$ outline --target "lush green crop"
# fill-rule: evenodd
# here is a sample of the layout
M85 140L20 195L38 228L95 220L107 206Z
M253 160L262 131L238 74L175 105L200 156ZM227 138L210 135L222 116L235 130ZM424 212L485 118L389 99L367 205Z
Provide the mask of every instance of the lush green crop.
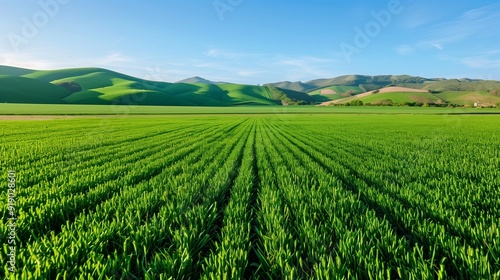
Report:
M0 277L7 279L295 279L500 279L500 121L497 116L465 115L268 115L132 117L2 121L0 151L3 221L0 225L2 251ZM15 208L10 208L8 186L15 174ZM11 245L15 250L15 273L9 272L12 253ZM17 219L14 230L9 219L12 211ZM15 237L15 244L8 244L11 236Z
M32 115L36 116L45 115L122 115L126 116L133 115L187 115L225 114L229 115L240 114L270 114L274 115L291 114L428 114L432 115L441 114L449 115L462 114L500 114L500 108L433 108L411 107L381 107L361 106L357 107L335 106L255 106L205 107L183 106L137 106L115 105L59 105L47 104L43 106L36 104L8 104L0 103L0 115Z

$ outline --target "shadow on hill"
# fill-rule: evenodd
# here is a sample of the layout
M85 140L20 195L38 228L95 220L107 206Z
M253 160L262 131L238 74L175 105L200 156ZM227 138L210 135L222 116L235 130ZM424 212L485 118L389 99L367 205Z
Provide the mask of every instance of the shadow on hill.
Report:
M314 100L312 96L306 93L295 91L284 89L279 89L290 99L296 101L303 101L309 103L313 102Z
M217 85L211 84L205 84L201 85L193 84L180 83L176 83L168 87L165 91L169 94L174 94L172 95L185 100L185 101L195 105L206 106L224 106L233 105L234 101L229 95L230 91L224 89Z
M113 101L103 99L101 98L104 94L101 93L93 90L88 90L84 91L80 91L72 94L64 99L66 101L75 104L95 104L102 105L111 104L112 102Z
M173 95L178 95L188 93L193 93L201 89L201 87L197 85L192 84L180 83L177 83L173 84L168 84L170 85L164 87L158 88L159 91L167 93Z
M205 87L196 92L192 97L193 101L200 105L209 106L226 106L233 105L236 103L230 95L230 91L224 89L219 86L211 84L206 84Z
M240 92L247 96L251 97L257 100L251 101L247 101L244 103L256 103L260 104L265 103L265 104L274 103L277 105L281 105L281 100L271 100L266 98L261 93L260 95L257 91L257 87L251 86L245 86L241 87ZM262 103L258 102L258 100L262 101ZM235 100L237 99L232 99Z
M313 102L318 103L326 102L331 101L330 99L322 95L315 95L311 96L313 101Z
M150 81L146 80L143 80L135 82L131 85L131 88L141 90L147 90L160 91L162 92L164 91L169 87L173 85L170 83L162 82Z
M213 84L209 84L207 89L207 93L205 95L210 97L218 101L228 103L232 102L233 99L229 96L230 91L221 88L220 86Z
M196 106L197 104L193 103L178 95L173 95L166 92L156 91L144 91L135 93L123 95L113 99L112 102L113 105L146 105L169 106Z
M48 104L52 103L56 104L63 103L67 103L62 99L69 95L69 91L61 87L48 83L22 77L12 76L0 76L0 102L19 103L35 103Z

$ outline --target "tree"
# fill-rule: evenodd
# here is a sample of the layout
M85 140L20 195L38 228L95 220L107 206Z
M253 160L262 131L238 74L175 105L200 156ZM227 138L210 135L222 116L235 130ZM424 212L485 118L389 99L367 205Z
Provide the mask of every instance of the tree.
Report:
M62 87L66 89L72 93L78 92L82 90L81 86L77 83L72 81L70 82L65 82L55 83L55 85Z
M351 106L362 106L364 105L363 101L359 100L355 100L351 101L350 103L347 103Z

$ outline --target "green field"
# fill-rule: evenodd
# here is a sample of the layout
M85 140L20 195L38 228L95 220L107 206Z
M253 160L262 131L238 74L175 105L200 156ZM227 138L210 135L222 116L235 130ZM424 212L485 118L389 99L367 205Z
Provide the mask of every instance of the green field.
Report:
M418 108L418 114L333 114L332 108L323 109L329 114L313 114L324 108L307 107L293 115L267 108L266 114L234 114L241 111L226 111L227 115L202 114L153 116L101 117L46 120L2 120L0 150L0 176L4 192L0 205L4 211L1 229L3 252L0 256L2 279L394 279L500 279L500 195L500 121L497 115L437 115L423 109L446 113L446 108ZM8 188L15 188L15 207L8 210ZM13 247L16 273L12 275L8 261ZM13 215L18 218L13 229L8 219ZM177 108L179 114L196 108ZM162 108L168 115L173 108Z
M500 108L433 108L411 107L350 107L324 106L320 107L314 106L245 106L221 107L214 107L206 106L202 107L190 106L137 106L115 105L60 105L46 104L42 105L38 104L0 104L0 115L159 115L192 114L500 114Z
M350 102L354 100L361 100L365 104L380 104L386 102L390 102L396 104L412 103L429 104L445 104L446 102L437 96L433 94L429 93L411 92L387 92L383 93L370 94L369 96L359 97L355 96L343 99L339 103L341 104Z
M347 97L346 93L355 94L363 93L364 91L358 86L328 86L330 87L323 88L309 92L310 95L317 100L323 102L329 100L336 100L340 99L345 98ZM327 91L329 90L335 92L334 94L322 94L325 90Z
M453 104L464 105L472 105L477 102L481 105L491 106L500 103L500 96L495 96L489 93L485 92L445 92L436 94L437 97L444 99Z

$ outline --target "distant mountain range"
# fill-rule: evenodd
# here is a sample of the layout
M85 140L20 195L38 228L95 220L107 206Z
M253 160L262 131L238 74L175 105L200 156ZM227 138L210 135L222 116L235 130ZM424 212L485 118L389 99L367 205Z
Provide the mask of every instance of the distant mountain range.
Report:
M376 76L360 75L346 75L328 79L319 79L306 82L282 82L267 84L283 89L289 89L304 92L313 97L314 101L323 105L334 104L344 104L358 100L365 104L369 103L374 105L403 104L430 104L469 105L494 106L500 102L500 81L495 81L463 78L463 79L426 78L406 75L380 75ZM386 88L392 88L398 90L382 90Z
M499 87L500 82L496 81L488 81L473 79L453 79L449 80L443 78L431 79L413 76L403 75L380 75L376 76L358 75L346 75L328 79L320 79L309 81L304 83L300 82L282 82L270 84L278 87L306 92L310 92L316 90L333 86L352 86L359 87L364 91L368 91L378 89L389 86L405 86L413 88L437 91L453 91L486 90Z
M476 103L489 106L500 103L500 82L469 79L432 79L403 75L398 76L384 75L377 76L357 75L349 75L326 79L321 79L304 82L279 82L258 86L215 82L199 77L194 77L173 83L149 81L101 68L79 68L44 71L19 68L7 66L0 66L0 103L70 104L119 104L142 105L195 106L281 105L312 104L323 104L370 103L374 105L396 104L447 104L466 105Z

